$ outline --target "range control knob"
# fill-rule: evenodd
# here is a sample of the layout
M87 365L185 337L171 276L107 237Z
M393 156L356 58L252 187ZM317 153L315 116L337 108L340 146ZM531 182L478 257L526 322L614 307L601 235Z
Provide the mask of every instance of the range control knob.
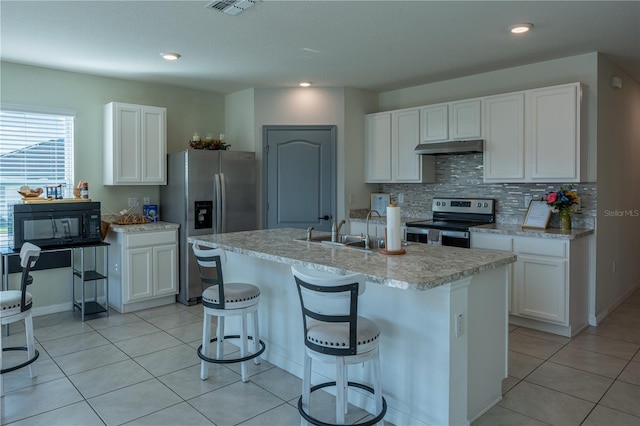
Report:
M478 202L477 205L477 207L482 207L482 203L480 202Z
M484 204L485 209L486 208L488 207L488 203L486 201Z

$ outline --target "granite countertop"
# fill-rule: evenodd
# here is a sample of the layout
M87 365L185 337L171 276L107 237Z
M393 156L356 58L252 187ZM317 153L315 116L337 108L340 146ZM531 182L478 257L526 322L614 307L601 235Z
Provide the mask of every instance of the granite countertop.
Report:
M118 224L110 223L110 230L114 232L120 233L141 232L149 232L167 230L174 229L178 229L180 225L173 223L160 221L156 222L142 224L120 225Z
M535 229L523 228L519 225L511 224L488 224L469 228L469 232L486 233L519 236L543 238L572 240L590 235L596 232L592 229L573 229L570 231L563 231L559 229L550 228L546 229Z
M521 236L543 238L572 240L590 235L596 232L592 229L573 229L570 231L561 231L560 229L550 228L543 230L522 228L520 224L503 224L495 223L493 224L483 225L469 228L469 232L498 234L516 236ZM386 218L379 218L375 217L370 220L370 224L386 224ZM400 219L403 227L408 222L414 222L422 219L404 217ZM365 222L365 219L357 218L350 218L349 221L360 222Z
M307 267L339 274L362 273L366 276L367 281L395 288L422 291L448 284L454 281L515 262L516 256L508 253L421 244L411 244L403 247L408 252L403 255L386 255L376 251L366 251L320 243L296 241L297 238L306 238L305 230L288 228L273 229L250 231L192 237L187 238L190 243L196 241L206 247L221 247L228 251L285 264ZM327 235L319 232L313 235Z

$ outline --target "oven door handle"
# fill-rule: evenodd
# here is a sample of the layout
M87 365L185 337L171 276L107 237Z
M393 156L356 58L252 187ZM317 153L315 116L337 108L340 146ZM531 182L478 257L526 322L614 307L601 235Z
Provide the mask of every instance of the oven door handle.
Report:
M448 237L457 238L468 239L469 237L469 232L462 231L458 231L442 230L440 234L444 237Z
M423 228L407 227L406 229L406 233L419 234L427 234L429 233L429 229L427 228Z

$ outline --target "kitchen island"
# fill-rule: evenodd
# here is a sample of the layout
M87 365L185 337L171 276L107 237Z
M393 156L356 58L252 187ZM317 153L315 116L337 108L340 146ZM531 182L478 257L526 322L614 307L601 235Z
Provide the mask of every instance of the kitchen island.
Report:
M267 346L264 358L275 365L301 378L304 346L301 314L296 287L290 269L291 265L340 274L355 272L365 274L368 288L359 301L360 314L376 321L382 332L380 345L383 391L389 405L386 419L395 424L467 425L501 399L501 381L507 374L507 266L517 260L513 254L419 244L405 246L407 254L392 256L377 252L296 240L305 236L304 229L272 229L193 237L188 240L209 247L223 247L229 254L224 280L253 282L261 288L260 333ZM350 402L374 413L374 403L368 394L350 390ZM335 376L332 365L315 363L312 380L315 384ZM352 367L349 373L352 380L371 382L367 369Z

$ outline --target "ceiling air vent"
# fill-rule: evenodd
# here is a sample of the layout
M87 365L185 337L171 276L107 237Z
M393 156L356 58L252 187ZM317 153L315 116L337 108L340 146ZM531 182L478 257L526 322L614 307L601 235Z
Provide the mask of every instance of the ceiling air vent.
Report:
M236 15L254 5L257 2L253 0L218 0L220 1L215 1L207 5L206 8L218 11L231 15Z

